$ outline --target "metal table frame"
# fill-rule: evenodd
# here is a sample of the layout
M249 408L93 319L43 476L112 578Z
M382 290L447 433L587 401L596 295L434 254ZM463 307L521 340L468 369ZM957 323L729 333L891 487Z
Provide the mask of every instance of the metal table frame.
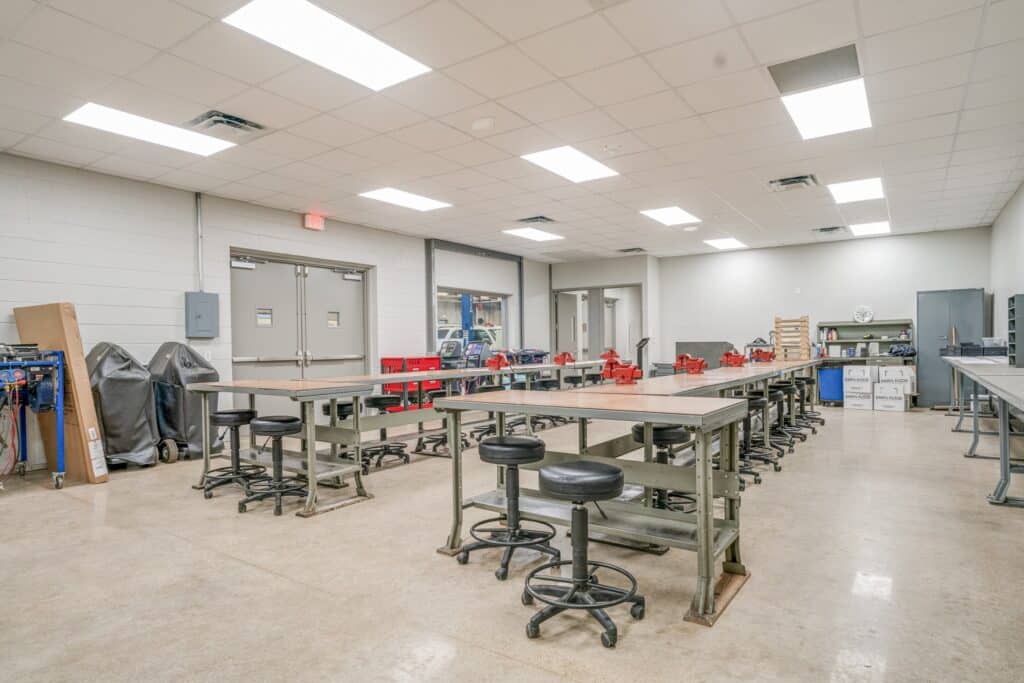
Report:
M1002 359L988 363L971 362L965 363L961 358L944 357L947 363L972 382L975 398L972 402L972 440L964 457L990 459L994 456L979 456L976 452L981 434L987 433L980 430L977 391L979 385L985 387L990 396L995 396L998 420L999 453L998 457L1000 473L995 489L987 498L991 504L1024 507L1024 497L1007 496L1007 491L1013 474L1024 474L1024 465L1021 460L1012 459L1010 451L1010 436L1021 436L1020 432L1012 432L1010 425L1010 409L1024 410L1024 392L1019 393L1002 386L1003 380L1011 378L1024 380L1024 369L1012 368Z
M645 489L666 488L696 493L697 513L684 513L652 508L649 494L640 501L615 500L602 503L600 514L592 514L591 528L598 533L646 543L658 543L698 552L698 583L686 620L712 626L749 575L740 555L740 491L738 425L746 415L746 401L731 399L700 399L720 402L721 406L711 413L691 414L679 410L662 412L640 409L613 410L574 406L571 399L558 406L549 401L531 401L530 392L510 392L495 396L484 394L437 399L436 405L447 412L452 459L452 525L446 542L437 552L449 555L457 554L462 546L463 509L469 506L504 512L504 502L499 481L498 489L464 500L462 474L462 449L458 437L463 411L491 411L503 422L506 413L553 415L578 419L578 453L548 451L541 462L524 467L531 469L566 460L606 461L638 450L630 433L598 444L588 444L586 424L590 418L644 423L643 462L617 459L628 483L641 484ZM654 463L653 423L679 424L695 431L695 468ZM523 489L520 500L522 517L567 525L569 505L543 498L539 492ZM720 470L712 467L712 442L717 435L720 443ZM724 517L715 519L713 502L715 497L725 498ZM715 561L723 555L723 574L716 586ZM651 396L635 397L637 403L647 403ZM520 398L523 403L509 404Z

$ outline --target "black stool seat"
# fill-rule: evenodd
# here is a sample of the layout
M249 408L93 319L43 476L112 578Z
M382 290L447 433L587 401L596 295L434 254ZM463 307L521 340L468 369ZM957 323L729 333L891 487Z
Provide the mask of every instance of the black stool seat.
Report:
M363 399L363 404L369 409L384 410L388 408L397 407L402 404L402 397L396 394L392 395L380 395L370 396ZM351 403L347 405L351 406Z
M602 373L598 372L599 373L586 373L585 375L586 381L596 383L602 382L604 378Z
M538 462L544 459L545 453L545 446L543 441L535 437L514 435L515 436L498 436L486 439L480 442L479 449L479 456L482 461L492 464L501 465L517 465Z
M800 384L805 384L812 385L816 384L815 378L810 377L798 376L793 378L794 381Z
M583 383L585 377L578 375L571 375L564 378L565 383L574 386L578 386Z
M652 443L656 446L666 446L682 444L690 441L690 433L685 427L678 425L656 423L652 425L653 429L653 439ZM632 435L635 442L643 443L644 437L644 426L641 422L632 426Z
M510 383L509 388L513 390L524 390L527 388L527 384L525 380L521 381L514 381Z
M353 406L351 402L337 403L337 411L339 418L344 419L350 417L353 413ZM330 403L324 403L322 407L322 413L326 416L330 416Z
M539 488L542 493L553 498L577 502L596 501L612 499L621 495L624 487L624 476L621 469L609 464L587 461L574 461L542 467L539 471Z
M210 415L210 420L211 424L216 426L233 427L242 426L250 423L256 416L256 411L249 409L227 409L215 412Z
M748 410L763 410L766 404L765 398L763 396L753 395L747 395L743 397L748 401Z
M795 393L797 388L795 384L787 383L774 383L768 386L770 389L776 391L780 391L787 395Z
M533 388L543 390L555 390L559 389L559 380L554 378L545 378L536 380L533 384Z
M774 402L781 401L785 396L785 392L780 389L770 389L768 393L768 401ZM763 399L764 398L763 393L758 394L758 396Z
M250 427L253 433L264 436L280 437L287 436L299 433L302 429L302 425L301 421L298 417L290 416L266 416L253 419L250 423Z

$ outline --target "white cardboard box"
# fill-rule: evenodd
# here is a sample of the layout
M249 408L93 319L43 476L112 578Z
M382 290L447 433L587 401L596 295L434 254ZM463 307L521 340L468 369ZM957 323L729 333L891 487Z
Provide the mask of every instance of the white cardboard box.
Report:
M907 410L907 403L903 383L893 382L878 382L874 388L874 410L879 411L902 412Z
M912 394L916 393L916 368L913 366L882 366L879 370L879 381L887 383L895 383L903 386L905 394Z
M874 383L870 380L848 379L844 379L843 387L844 393L844 400L847 395L873 395L873 389Z
M847 380L868 380L873 382L878 381L879 371L879 366L875 365L859 365L851 364L843 367L844 387Z
M854 393L848 393L844 391L844 395L843 404L845 409L864 410L873 410L873 396L871 392L865 393L856 392Z

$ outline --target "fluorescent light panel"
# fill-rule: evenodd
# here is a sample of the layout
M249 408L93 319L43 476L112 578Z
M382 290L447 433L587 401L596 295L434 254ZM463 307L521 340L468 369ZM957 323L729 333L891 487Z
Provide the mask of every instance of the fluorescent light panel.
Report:
M657 209L643 210L639 212L667 226L671 226L696 223L701 223L700 219L677 206L670 206Z
M101 105L90 102L67 115L63 120L143 141L203 156L208 156L234 146L234 143Z
M415 60L328 12L305 0L254 0L223 19L224 22L298 56L377 91L430 71L429 67Z
M884 198L884 192L880 177L830 184L828 188L837 204L841 204L876 199Z
M782 102L805 140L871 127L872 124L863 79L859 78L848 81L789 95L782 96Z
M542 167L575 183L619 175L617 172L571 146L563 146L524 155L521 158Z
M887 234L891 232L890 223L887 221L873 222L869 223L855 224L848 226L852 234L857 237L883 234Z
M386 187L362 193L359 196L421 211L429 211L452 206L450 204L390 187Z
M720 250L738 249L747 248L745 244L734 238L722 238L720 239L705 240L704 242L710 246Z
M534 228L519 228L517 229L504 230L503 233L531 240L541 242L565 239L563 236L555 234Z

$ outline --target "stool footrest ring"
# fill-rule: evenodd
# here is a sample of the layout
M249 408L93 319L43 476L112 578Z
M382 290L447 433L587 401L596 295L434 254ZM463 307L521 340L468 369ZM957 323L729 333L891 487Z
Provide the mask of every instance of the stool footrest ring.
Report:
M638 589L637 580L631 573L620 567L609 563L598 561L588 561L589 580L580 585L573 578L556 575L543 575L542 573L558 567L570 566L574 563L570 560L545 563L533 570L525 577L525 591L533 598L546 604L565 609L603 609L628 601L635 597ZM599 584L593 574L599 569L604 569L618 574L628 580L630 584L629 589ZM589 593L596 597L591 601L581 602L572 600L579 593ZM552 597L552 593L558 590L562 593L556 597Z
M470 536L480 543L497 547L518 547L533 546L547 542L554 538L557 532L550 523L533 520L526 520L531 523L545 528L541 530L520 527L515 530L500 526L487 528L486 525L496 524L506 520L502 517L493 517L481 521L471 526L468 532Z

